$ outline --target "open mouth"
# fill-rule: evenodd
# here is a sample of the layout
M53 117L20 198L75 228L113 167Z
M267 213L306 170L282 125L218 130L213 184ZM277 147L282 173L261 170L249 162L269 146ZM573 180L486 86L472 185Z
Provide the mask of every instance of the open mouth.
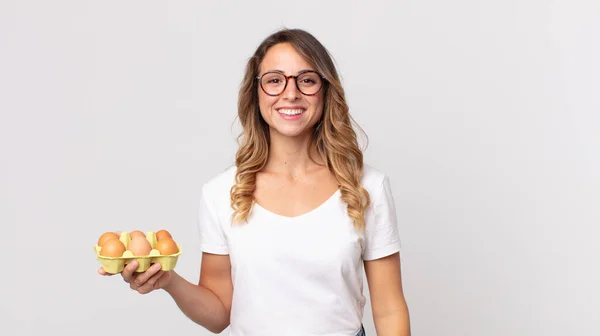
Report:
M283 108L277 110L279 114L287 116L296 116L300 115L306 111L305 109L299 109L301 108L295 109L289 109Z

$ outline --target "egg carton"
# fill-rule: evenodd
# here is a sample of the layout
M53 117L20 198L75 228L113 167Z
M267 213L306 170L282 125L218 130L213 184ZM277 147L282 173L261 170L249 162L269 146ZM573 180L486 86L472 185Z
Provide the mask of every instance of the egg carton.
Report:
M130 232L121 232L119 240L125 245L126 250L121 257L110 257L99 255L100 247L96 244L94 247L98 260L100 261L105 272L112 274L116 274L122 272L125 266L135 260L138 262L138 266L135 272L144 272L153 264L158 262L161 266L161 270L166 271L174 269L177 263L178 258L182 251L180 245L176 242L178 249L177 253L170 255L160 255L160 252L154 248L156 246L157 240L156 235L154 231L149 231L146 233L146 237L152 248L148 256L134 256L132 251L128 250L131 239Z

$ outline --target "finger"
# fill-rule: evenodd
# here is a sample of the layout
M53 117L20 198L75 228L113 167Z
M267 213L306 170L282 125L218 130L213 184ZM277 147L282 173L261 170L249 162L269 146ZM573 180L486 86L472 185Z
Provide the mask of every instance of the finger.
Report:
M128 264L126 265L121 273L125 282L129 283L131 282L133 278L133 274L137 268L138 267L138 263L135 259Z
M155 263L144 272L140 274L136 277L135 282L138 286L142 286L143 285L153 276L158 272L161 270L161 266L159 263Z
M161 277L165 272L161 270L158 271L158 272L149 279L146 282L146 284L153 288L154 288L154 286Z
M146 294L154 290L155 288L156 290L155 285L159 279L163 276L165 272L161 270L151 277L144 285L139 287L137 290L140 294Z
M103 267L101 267L98 269L98 273L101 275L106 276L112 276L116 274L106 272Z
M138 290L140 286L139 287L135 281L132 281L129 283L130 289L137 291Z

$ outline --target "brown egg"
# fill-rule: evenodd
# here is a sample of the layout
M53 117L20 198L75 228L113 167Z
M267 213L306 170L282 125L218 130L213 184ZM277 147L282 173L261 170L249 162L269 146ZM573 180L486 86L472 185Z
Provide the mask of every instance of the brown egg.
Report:
M164 239L158 241L155 246L155 249L159 251L161 255L170 255L179 252L178 246L174 240L170 238L162 238Z
M111 239L107 241L106 241L102 247L101 248L99 254L103 256L110 257L121 257L125 251L126 249L125 245L118 239Z
M141 237L145 238L146 236L146 234L138 230L134 230L129 233L132 240L135 237Z
M151 245L145 237L142 237L136 236L134 237L133 237L129 245L128 249L132 252L134 256L145 256L149 255L149 254L152 249Z
M160 239L167 238L172 239L172 237L170 233L166 230L160 230L156 232L156 236L157 240L162 240Z
M97 244L98 246L102 247L105 242L111 239L119 239L120 236L117 233L113 232L104 232L100 237Z

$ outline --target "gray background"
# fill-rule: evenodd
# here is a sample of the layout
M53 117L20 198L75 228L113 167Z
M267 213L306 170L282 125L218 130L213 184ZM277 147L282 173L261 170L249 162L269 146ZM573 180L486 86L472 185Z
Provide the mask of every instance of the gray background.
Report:
M365 161L390 175L396 199L402 243L403 280L415 335L598 335L600 331L598 282L600 171L600 65L600 4L596 1L520 1L435 0L384 2L278 1L216 2L196 1L30 1L2 0L0 6L0 207L2 270L0 293L0 324L5 335L41 335L55 331L65 335L141 334L210 335L207 331L189 321L163 291L143 296L129 290L119 277L99 277L93 246L99 235L106 230L170 230L184 248L176 270L189 280L197 282L200 260L196 222L200 185L231 164L235 153L237 91L246 61L261 40L281 26L308 29L330 49L339 67L352 113L371 138ZM365 312L366 333L375 336L370 307Z

